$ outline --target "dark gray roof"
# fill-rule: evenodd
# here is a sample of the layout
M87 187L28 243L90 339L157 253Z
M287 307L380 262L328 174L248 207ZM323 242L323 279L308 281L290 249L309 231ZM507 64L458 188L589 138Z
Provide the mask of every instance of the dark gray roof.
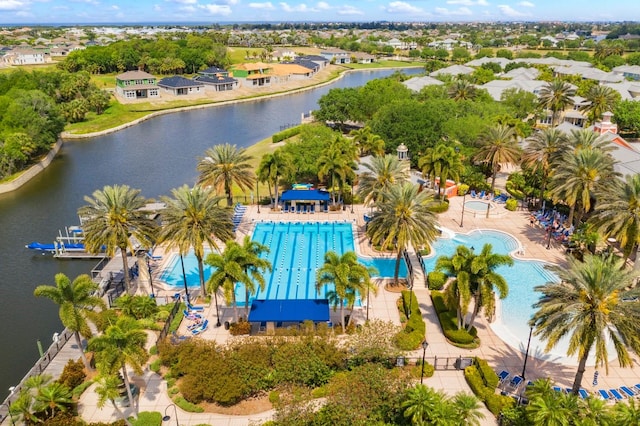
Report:
M317 63L310 60L305 59L301 58L298 58L293 61L285 62L281 62L286 64L288 64L287 63L299 65L311 70L316 70L318 69L318 65Z
M307 60L315 62L328 62L327 58L323 56L317 55L307 55L299 57L296 59L303 60Z
M200 71L199 70L199 74L206 75L225 74L228 74L228 71L217 67L215 66L211 66L204 70Z
M194 77L194 80L206 84L225 84L237 82L237 80L231 77L227 76L214 76L212 77L201 75Z
M158 82L158 86L163 87L178 88L189 87L202 86L202 83L189 79L179 76L174 76L168 77L162 79Z

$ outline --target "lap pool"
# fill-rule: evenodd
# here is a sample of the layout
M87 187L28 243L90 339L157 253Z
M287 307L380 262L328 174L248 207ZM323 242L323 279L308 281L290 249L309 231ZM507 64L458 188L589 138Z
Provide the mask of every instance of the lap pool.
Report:
M257 299L275 300L290 299L323 299L334 287L328 285L318 291L316 287L316 272L324 262L324 256L327 251L334 251L340 254L350 251L355 251L354 232L351 222L261 222L256 224L252 239L268 247L271 251L263 256L271 262L273 270L265 273L265 288L250 296L250 300ZM395 265L395 258L372 258L359 256L359 261L368 266L372 266L378 270L377 276L392 279ZM160 278L170 286L183 287L183 278L179 255L173 257ZM188 286L196 288L199 284L197 261L192 252L183 258ZM239 305L244 306L245 300L244 286L238 285L236 289L236 299ZM400 277L407 277L407 268L405 262L401 260ZM205 264L205 279L209 278L211 271ZM355 305L361 305L358 300Z

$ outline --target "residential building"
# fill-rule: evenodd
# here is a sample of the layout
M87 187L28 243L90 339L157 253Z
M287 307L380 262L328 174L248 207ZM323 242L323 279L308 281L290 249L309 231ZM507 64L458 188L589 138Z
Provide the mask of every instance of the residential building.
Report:
M172 77L165 77L158 82L158 86L165 92L175 96L193 95L196 94L204 93L204 84L196 80L189 79L179 76L174 76Z
M321 50L320 55L327 59L330 63L339 64L343 64L350 63L351 53L340 49L333 49L329 50Z
M143 71L128 71L116 76L116 94L123 98L131 100L136 99L155 98L159 97L159 89L157 85L156 77Z
M237 79L244 82L244 86L249 87L257 87L270 86L272 77L271 74L273 70L273 65L260 62L255 63L245 63L234 66L231 72L232 76Z

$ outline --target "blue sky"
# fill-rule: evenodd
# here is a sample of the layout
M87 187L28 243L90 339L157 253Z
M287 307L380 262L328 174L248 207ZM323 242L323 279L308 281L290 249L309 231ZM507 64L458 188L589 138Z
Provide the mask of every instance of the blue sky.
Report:
M63 0L0 0L0 24L41 23L64 23L73 24L96 23L163 22L198 22L203 23L257 21L422 21L491 21L536 20L591 21L640 20L640 7L637 0L617 0L613 1L589 0L530 0L516 1L494 0L285 0Z

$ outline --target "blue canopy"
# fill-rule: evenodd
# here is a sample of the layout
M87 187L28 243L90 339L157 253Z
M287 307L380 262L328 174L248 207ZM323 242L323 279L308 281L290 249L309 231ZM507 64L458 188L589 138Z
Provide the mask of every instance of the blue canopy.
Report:
M329 321L330 316L328 300L324 299L293 299L289 300L255 300L252 302L248 320L250 322L301 322L306 320L310 320L314 322L324 322Z
M315 189L317 190L287 190L282 192L280 199L283 201L327 201L331 198L329 192Z

